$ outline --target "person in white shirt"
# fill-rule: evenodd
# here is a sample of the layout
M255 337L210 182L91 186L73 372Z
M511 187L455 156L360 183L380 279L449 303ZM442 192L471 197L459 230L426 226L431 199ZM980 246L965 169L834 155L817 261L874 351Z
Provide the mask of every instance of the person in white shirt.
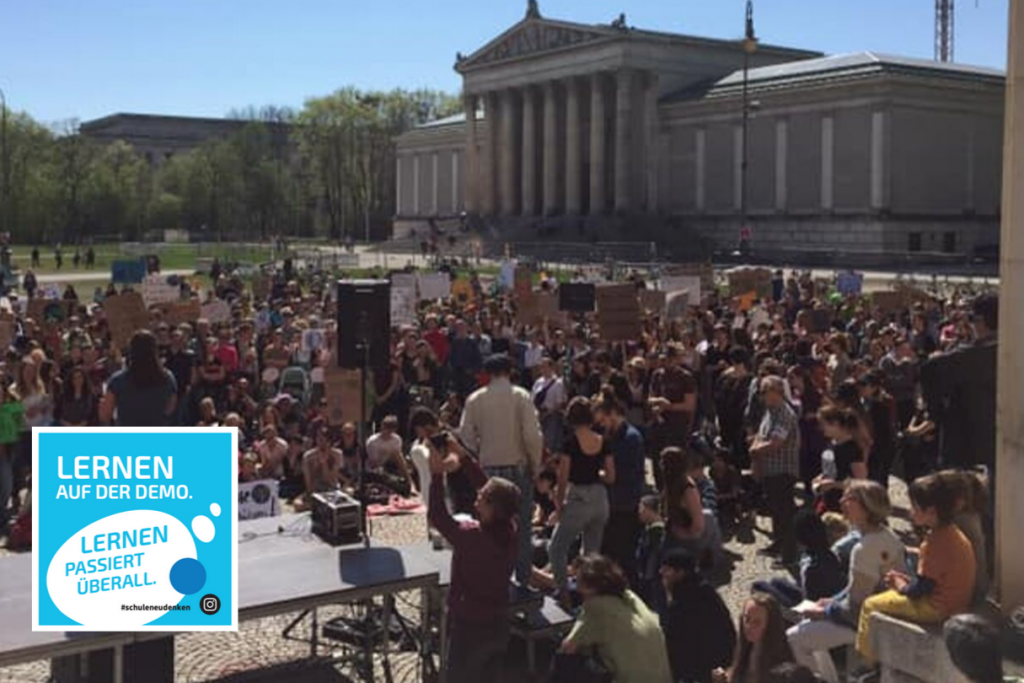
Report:
M467 399L459 431L463 444L478 455L480 464L489 477L497 476L511 481L522 491L531 491L534 478L539 475L542 464L543 440L537 412L529 393L520 387L512 385L510 378L512 364L507 355L499 354L486 359L484 369L490 380L486 386L476 391ZM518 551L515 575L520 587L527 587L532 571L532 522L533 503L532 496L524 495L521 501L518 522Z
M563 413L568 400L568 395L562 378L556 374L554 361L550 357L544 356L539 363L539 376L532 386L531 397L538 412L544 440L544 447L550 452L554 452L561 446L564 420Z
M413 492L412 481L406 461L403 455L403 439L397 434L398 422L397 417L388 415L381 421L381 431L371 436L366 442L367 464L368 474L373 474L368 479L383 483L400 495L407 496Z

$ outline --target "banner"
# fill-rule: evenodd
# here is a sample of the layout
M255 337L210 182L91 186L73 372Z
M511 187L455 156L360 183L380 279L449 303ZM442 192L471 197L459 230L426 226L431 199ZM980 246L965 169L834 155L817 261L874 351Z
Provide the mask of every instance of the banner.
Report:
M137 284L142 282L146 274L146 263L140 259L133 260L116 260L111 263L111 282L115 284Z
M180 288L176 285L168 284L168 277L158 274L153 274L146 277L142 282L142 295L144 303L147 309L151 306L158 304L175 302L181 298L180 293Z
M277 516L280 514L279 497L279 481L272 479L238 483L238 517L239 521Z
M418 296L420 300L429 300L434 301L440 299L447 299L451 294L451 280L447 273L439 272L434 273L418 273L417 280Z
M238 434L235 428L34 428L33 432L33 631L238 631L237 572L238 516Z
M205 319L212 323L216 323L227 322L231 320L231 310L229 305L224 300L216 299L212 301L201 305L200 317Z
M126 292L116 296L108 297L104 300L103 306L113 342L116 347L123 349L127 347L135 331L149 327L149 316L140 294L136 292Z

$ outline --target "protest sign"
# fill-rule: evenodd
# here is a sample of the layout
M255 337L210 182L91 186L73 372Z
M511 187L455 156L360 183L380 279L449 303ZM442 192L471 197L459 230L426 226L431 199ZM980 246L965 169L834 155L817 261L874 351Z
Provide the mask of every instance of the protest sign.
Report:
M323 329L307 329L303 331L301 342L301 351L306 354L310 354L324 347L326 337Z
M662 277L685 276L696 276L700 278L701 296L705 293L715 291L715 278L713 264L706 262L699 263L677 264L668 265L664 268Z
M72 313L76 302L64 300L53 300L34 298L28 302L27 313L37 324L46 327L56 325L68 320Z
M552 321L557 319L560 323L563 319L559 314L558 297L554 292L535 292L517 304L517 319L520 324L538 327L546 320Z
M390 289L390 321L392 326L406 326L415 324L417 320L416 310L417 306L417 296L414 278L411 285L404 280L393 279Z
M701 302L702 292L701 278L698 276L688 275L677 275L673 276L662 277L659 284L661 290L667 293L676 292L686 290L689 294L688 305L699 306Z
M361 382L360 377L361 371L336 368L332 367L325 370L324 377L324 394L328 423L333 426L339 426L347 422L359 422L361 418L360 411Z
M142 295L145 306L148 308L153 305L177 301L181 298L179 286L170 284L167 277L157 273L146 276L142 283Z
M766 268L744 268L731 271L728 275L730 291L731 296L742 296L751 291L755 292L755 297L764 300L771 300L773 292L772 285L772 272Z
M665 312L667 297L666 292L657 290L647 289L641 289L639 292L639 301L641 309L652 314L661 315Z
M469 280L463 278L459 278L451 284L451 296L459 303L463 304L472 302L475 298L473 288Z
M753 291L750 291L735 297L737 301L739 310L745 312L752 309L755 301L758 297L757 292Z
M574 313L589 313L595 311L596 301L595 285L588 283L565 283L560 286L558 291L559 299L559 310Z
M237 630L238 434L235 428L53 428L34 428L32 528L35 535L33 574L33 631L141 632L152 631ZM146 609L124 609L124 605L146 605Z
M15 339L16 333L16 322L12 319L0 319L0 350L5 350L9 348Z
M265 479L238 484L238 517L239 521L277 516L280 514L279 500L279 482L274 479Z
M39 291L42 298L52 300L59 300L61 296L59 285L51 283L52 284L46 284L41 286Z
M201 305L200 317L205 319L212 323L219 323L231 321L231 309L227 302L220 299L216 299Z
M514 280L514 293L518 300L522 300L529 297L532 293L533 277L532 271L529 268L524 267L515 269Z
M684 289L665 293L666 298L665 311L665 316L666 320L676 320L685 318L690 305L691 295L689 291Z
M603 339L614 342L636 339L642 331L642 318L639 306L636 286L631 283L617 285L607 285L598 287L596 291L598 325Z
M887 314L897 312L906 306L906 297L903 292L895 291L882 291L872 293L872 302L882 313Z
M177 326L185 323L194 324L199 318L201 314L201 307L198 299L188 299L154 305L150 310L157 310L161 312L163 320L172 326Z
M263 302L267 300L270 294L272 284L270 276L262 273L257 273L253 278L251 283L253 295L253 300L257 302Z
M111 282L115 284L134 284L141 283L146 274L146 265L144 261L140 259L132 260L116 260L111 263Z
M837 276L837 289L839 293L845 296L852 295L858 295L862 293L864 276L863 273L859 273L850 271L840 272Z
M105 298L103 306L113 342L118 348L126 348L135 331L149 327L149 315L140 294L136 292L125 292L118 295Z
M451 282L450 277L447 273L439 272L433 273L419 273L417 276L417 282L418 296L420 300L430 300L447 299L451 294Z
M504 291L513 289L515 282L515 277L517 270L516 264L509 259L505 259L501 263L497 280L498 288Z

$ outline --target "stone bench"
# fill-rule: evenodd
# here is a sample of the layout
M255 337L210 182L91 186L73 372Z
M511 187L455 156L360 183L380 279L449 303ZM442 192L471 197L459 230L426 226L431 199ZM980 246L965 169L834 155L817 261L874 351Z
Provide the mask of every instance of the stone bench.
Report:
M877 613L872 615L872 633L875 651L882 669L881 683L971 683L955 667L950 658L942 636L941 627L927 627L902 621Z

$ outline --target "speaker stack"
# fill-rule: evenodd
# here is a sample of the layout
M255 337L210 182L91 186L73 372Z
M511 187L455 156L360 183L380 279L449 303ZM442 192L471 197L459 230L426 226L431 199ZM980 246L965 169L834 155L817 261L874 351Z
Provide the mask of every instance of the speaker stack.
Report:
M390 333L390 282L382 280L339 280L337 286L338 365L342 368L351 369L363 368L365 363L369 368L386 368L389 363Z

